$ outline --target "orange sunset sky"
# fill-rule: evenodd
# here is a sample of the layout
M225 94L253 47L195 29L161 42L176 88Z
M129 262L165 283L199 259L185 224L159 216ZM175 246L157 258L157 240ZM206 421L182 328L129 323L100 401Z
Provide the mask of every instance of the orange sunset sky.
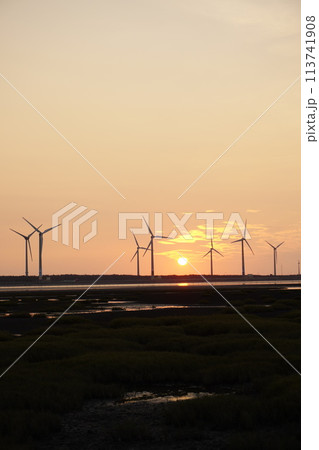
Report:
M124 255L109 272L135 274L137 266L129 261L136 249L131 235L127 240L118 240L118 212L149 212L153 227L153 212L194 213L187 225L194 238L190 241L155 242L155 274L178 274L195 273L191 267L176 264L180 252L202 273L209 273L209 259L201 257L209 248L202 222L195 220L195 213L209 211L223 212L226 221L232 212L239 212L247 221L255 256L246 252L246 273L272 274L272 252L265 239L275 244L286 241L279 250L278 273L297 274L297 262L300 257L300 81L296 82L252 128L179 200L180 194L300 75L300 4L294 0L265 1L253 0L111 0L30 1L2 0L0 6L1 72L0 83L1 147L2 155L1 174L0 275L22 275L24 271L24 240L10 231L10 227L26 234L30 229L21 216L46 229L51 225L52 214L71 202L97 210L98 235L77 250L53 241L49 232L44 239L44 274L76 273L100 274L124 251ZM215 273L220 274L240 274L240 246L220 239L224 223L216 220L215 246L225 257L215 257ZM124 199L15 91L4 77L124 195ZM30 268L30 274L37 274L38 253L37 236L31 238L34 258ZM141 274L150 274L149 254L141 260ZM165 215L163 226L164 234L171 233L173 226ZM148 236L140 236L140 245L148 245ZM83 236L91 229L88 222L82 228Z

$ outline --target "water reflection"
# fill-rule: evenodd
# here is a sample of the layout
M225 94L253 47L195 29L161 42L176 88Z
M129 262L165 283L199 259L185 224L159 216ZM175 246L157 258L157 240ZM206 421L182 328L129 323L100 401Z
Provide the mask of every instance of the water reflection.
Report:
M100 284L92 285L84 284L62 285L56 285L12 286L0 286L0 291L21 291L28 292L26 291L58 290L65 291L77 289L80 290L90 288L90 290L134 290L148 290L156 288L158 290L177 287L201 287L205 288L209 287L209 283L205 282L175 283L177 282L169 283L164 282L162 283L143 283L109 284ZM251 281L247 280L243 281L240 280L236 281L213 281L213 286L246 286L289 285L300 285L300 280L291 280L277 280Z
M102 308L98 307L94 308L93 309L92 304L90 308L83 310L72 310L68 311L65 315L75 315L103 313L109 312L114 313L126 311L130 312L139 311L145 311L163 309L188 309L192 308L196 309L201 308L209 309L222 308L226 308L226 305L188 305L156 304L158 305L150 304L142 304L131 302L121 302L123 306L118 306L110 304L106 307ZM57 317L61 313L51 313L46 315L47 318L53 319ZM125 306L126 303L129 303L129 305Z
M171 392L157 393L148 391L134 392L127 393L121 402L122 403L129 403L146 402L155 404L156 403L173 402L194 399L209 396L213 396L217 393L213 393L198 391L190 391L177 390L179 391Z

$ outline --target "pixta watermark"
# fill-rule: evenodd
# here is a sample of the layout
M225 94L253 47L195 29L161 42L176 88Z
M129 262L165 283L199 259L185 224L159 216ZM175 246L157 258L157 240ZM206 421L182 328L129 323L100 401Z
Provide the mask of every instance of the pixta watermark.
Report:
M171 226L171 231L166 237L174 240L179 234L186 240L192 240L193 236L187 227L189 220L193 217L204 226L205 233L207 240L213 236L213 231L217 221L225 220L223 212L208 212L184 213L180 218L175 212L169 212L165 213L159 212L154 212L152 219L154 235L158 238L163 237L163 225L164 217L169 219ZM129 231L136 235L145 235L150 233L150 221L151 214L147 212L120 212L118 218L118 235L119 239L126 239ZM246 224L238 212L232 212L224 225L221 239L226 240L239 232L247 239L252 239L247 229ZM128 224L133 221L139 221L139 227L130 227Z
M52 239L57 242L59 242L59 228L62 230L62 244L69 246L70 244L73 249L80 250L80 241L86 243L97 235L97 219L91 220L98 213L94 209L87 211L88 208L84 206L78 206L76 202L72 202L55 212L52 216L52 227L55 227L61 223L61 226L52 230ZM82 226L89 222L91 226L91 230L80 239L80 231ZM70 243L71 239L73 243ZM87 212L83 214L86 210Z

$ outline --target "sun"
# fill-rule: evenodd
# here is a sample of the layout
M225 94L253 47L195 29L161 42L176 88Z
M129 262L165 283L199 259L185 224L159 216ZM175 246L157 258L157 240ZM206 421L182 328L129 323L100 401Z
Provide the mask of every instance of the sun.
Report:
M183 257L180 257L178 260L178 264L183 266L187 264L188 261L187 258Z

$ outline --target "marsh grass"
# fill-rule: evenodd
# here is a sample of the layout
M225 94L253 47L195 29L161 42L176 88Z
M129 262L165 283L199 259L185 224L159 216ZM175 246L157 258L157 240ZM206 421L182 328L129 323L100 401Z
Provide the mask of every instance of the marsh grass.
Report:
M250 391L250 395L219 395L190 400L180 401L169 404L165 407L164 420L166 425L183 430L198 429L214 431L226 431L229 437L224 448L228 450L247 450L264 449L291 450L300 448L300 378L296 376L276 377L264 379L254 386L254 391Z
M40 340L1 380L0 401L1 406L0 423L0 435L6 443L6 448L34 448L34 443L59 429L61 417L65 412L78 409L89 399L120 398L129 390L168 385L197 385L204 389L216 391L217 387L227 386L235 394L215 396L171 404L165 410L163 421L176 429L190 428L199 430L204 427L230 432L228 445L233 449L268 448L258 443L270 436L277 436L284 450L290 442L292 450L298 441L300 388L298 376L253 330L228 308L203 316L186 316L146 318L136 317L119 318L102 324L77 316L65 317ZM255 315L253 309L249 310L249 319L296 367L300 368L300 328L298 310L289 307L297 302L285 297L279 306L266 308L273 317L263 316L257 307ZM1 367L3 371L40 333L39 329L17 338L3 331L0 335ZM137 421L123 422L112 428L114 436L121 435L126 442L149 439L149 434ZM287 432L290 426L294 430L294 434ZM243 444L246 438L247 446Z

